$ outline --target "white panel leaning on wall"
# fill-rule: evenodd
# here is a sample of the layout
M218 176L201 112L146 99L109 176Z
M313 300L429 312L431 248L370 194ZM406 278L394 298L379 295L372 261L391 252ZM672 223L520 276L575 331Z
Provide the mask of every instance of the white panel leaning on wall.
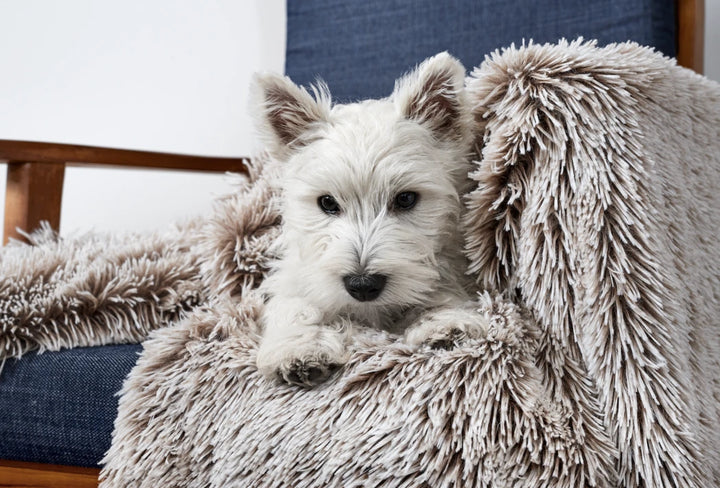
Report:
M253 132L247 113L247 89L252 72L260 70L283 71L286 21L284 0L237 2L230 0L160 0L150 3L140 0L116 3L69 0L61 2L30 3L14 0L0 4L5 27L0 33L0 63L8 68L0 81L0 139L32 140L215 156L248 156L254 151ZM213 196L232 190L221 174L69 167L66 172L60 233L65 234L96 230L151 230L208 210ZM0 177L4 183L7 168L0 164ZM5 185L0 183L0 199L4 201Z

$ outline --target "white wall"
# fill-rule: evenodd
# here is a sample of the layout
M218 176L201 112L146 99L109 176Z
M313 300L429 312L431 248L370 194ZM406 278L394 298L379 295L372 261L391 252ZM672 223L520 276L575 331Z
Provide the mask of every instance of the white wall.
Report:
M285 0L134 0L112 1L80 0L0 0L0 138L37 140L197 154L239 156L253 152L253 132L246 113L248 80L255 70L282 70L284 63L285 27ZM83 230L149 229L192 214L207 211L213 195L229 191L221 176L195 173L171 173L160 171L68 168L66 175L61 233ZM706 0L706 75L720 82L720 0ZM0 164L0 202L4 201L5 166Z
M247 116L247 89L251 73L257 70L283 71L285 38L285 0L129 0L117 1L75 0L0 0L0 138L34 140L196 154L237 156L250 155L253 150L253 131ZM213 195L230 190L220 175L161 171L69 168L66 173L61 229L64 234L79 229L146 229L208 209ZM0 183L5 181L6 165L0 165ZM0 202L4 200L4 184L0 184Z
M705 47L704 70L707 77L720 82L720 0L705 0L706 7L705 18Z

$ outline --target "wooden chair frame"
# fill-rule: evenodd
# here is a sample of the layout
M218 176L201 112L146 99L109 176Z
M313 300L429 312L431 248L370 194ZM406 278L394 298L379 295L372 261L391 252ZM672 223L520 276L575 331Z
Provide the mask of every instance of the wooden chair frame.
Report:
M11 238L21 239L18 229L29 230L36 229L41 221L47 220L54 229L59 229L64 174L66 166L100 165L170 169L196 171L235 172L245 172L247 158L225 158L192 156L152 152L102 148L86 146L5 140L0 140L0 161L8 164L5 207L4 244Z
M17 229L32 230L43 220L47 220L53 228L59 229L64 171L66 166L101 165L124 167L139 167L186 170L194 171L245 172L247 158L216 158L60 144L4 140L0 140L0 161L8 164L5 208L4 243L10 238L22 239ZM38 464L0 460L0 487L97 487L99 469ZM677 58L680 65L703 74L704 40L704 0L676 0L678 35Z

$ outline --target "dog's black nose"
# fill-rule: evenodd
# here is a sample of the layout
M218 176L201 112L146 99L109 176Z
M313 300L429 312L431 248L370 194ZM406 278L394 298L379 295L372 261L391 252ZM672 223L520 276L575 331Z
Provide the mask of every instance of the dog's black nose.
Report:
M380 295L387 281L387 276L381 274L347 275L342 278L346 289L352 297L361 302L374 300Z

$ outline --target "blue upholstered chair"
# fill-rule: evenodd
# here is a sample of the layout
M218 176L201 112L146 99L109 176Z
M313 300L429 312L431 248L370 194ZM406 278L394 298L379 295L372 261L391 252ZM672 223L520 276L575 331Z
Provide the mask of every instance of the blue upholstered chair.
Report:
M537 42L554 42L563 37L597 39L600 44L630 40L655 47L668 56L678 56L682 64L701 71L702 39L702 22L702 2L694 0L569 0L562 2L555 0L371 0L289 0L288 4L286 73L296 82L307 84L320 77L327 81L335 98L344 101L389 95L397 76L430 55L447 49L469 67L479 65L486 54L498 48L531 39ZM93 469L77 469L51 468L62 479L73 479L75 486L95 485L98 463L109 446L117 405L116 393L141 352L141 345L116 345L27 355L21 360L7 360L0 376L0 460L0 485L7 476L22 476L29 482L39 466L19 462L88 467ZM0 160L18 160L12 154L10 141L0 141Z

